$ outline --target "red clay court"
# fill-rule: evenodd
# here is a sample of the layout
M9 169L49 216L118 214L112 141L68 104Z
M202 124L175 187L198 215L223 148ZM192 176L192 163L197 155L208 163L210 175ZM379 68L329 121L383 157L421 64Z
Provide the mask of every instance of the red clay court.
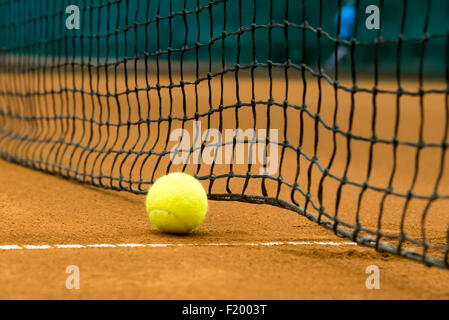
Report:
M24 1L0 1L0 12L10 15L0 26L0 230L0 299L448 299L449 265L449 171L448 167L449 103L448 31L435 30L434 23L444 2L424 5L423 29L411 37L407 28L417 9L406 1L391 1L402 10L396 30L386 15L384 31L363 32L364 21L358 13L351 41L344 38L337 29L344 24L345 1L336 1L327 7L321 3L282 1L275 9L272 1L217 1L192 3L151 1L80 1L81 30L68 30L63 26L67 16L64 4ZM158 177L180 170L198 177L209 197L209 211L203 224L190 235L174 235L158 232L145 213L145 194ZM67 266L77 266L80 271L80 290L67 289ZM381 289L367 289L368 266L378 266ZM365 1L354 1L355 12L364 12ZM325 60L336 54L333 69L324 68ZM216 157L212 163L194 160L198 156ZM346 57L338 59L338 47L348 48ZM173 157L182 155L190 160L177 164ZM32 29L38 31L35 40L26 32ZM172 135L182 128L187 138ZM212 139L207 132L214 132L220 139ZM270 166L276 170L262 174Z

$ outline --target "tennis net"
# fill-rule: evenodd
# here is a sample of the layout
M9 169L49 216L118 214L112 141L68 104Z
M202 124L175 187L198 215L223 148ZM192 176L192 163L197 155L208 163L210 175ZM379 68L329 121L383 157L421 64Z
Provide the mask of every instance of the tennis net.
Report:
M271 204L295 211L322 226L363 245L425 263L449 268L449 173L447 157L449 129L449 34L446 25L449 7L447 1L313 1L271 0L161 1L117 0L63 1L0 0L0 156L8 161L104 188L143 194L159 176L172 171L187 171L205 183L210 199ZM366 20L378 8L379 28L369 29ZM376 6L367 14L366 7Z

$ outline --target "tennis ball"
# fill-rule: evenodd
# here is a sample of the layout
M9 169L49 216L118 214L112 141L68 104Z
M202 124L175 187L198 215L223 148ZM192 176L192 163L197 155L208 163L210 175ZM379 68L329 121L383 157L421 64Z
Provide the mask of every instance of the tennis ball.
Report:
M208 209L208 200L207 195L203 187L199 181L186 173L176 172L164 176L158 179L149 190L146 199L146 209L152 224L160 231L170 233L189 233L203 222Z

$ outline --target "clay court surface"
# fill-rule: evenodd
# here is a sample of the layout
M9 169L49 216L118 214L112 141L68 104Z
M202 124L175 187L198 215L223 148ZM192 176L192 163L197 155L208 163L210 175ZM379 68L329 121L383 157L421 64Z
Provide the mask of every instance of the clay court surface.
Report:
M60 299L105 299L109 298L142 299L289 299L391 298L449 299L449 273L445 270L431 268L403 259L377 253L371 249L352 245L333 246L329 245L207 246L208 243L256 243L282 241L328 242L345 242L293 212L264 205L211 201L209 214L205 222L194 234L187 236L171 236L159 233L150 224L144 209L144 197L98 189L0 161L0 168L2 173L0 206L2 215L0 240L2 244L29 245L151 243L192 244L196 246L170 247L103 248L12 250L0 250L0 297L4 299ZM381 290L367 290L365 268L373 263L381 269ZM65 281L68 276L65 272L67 265L79 265L81 274L81 290L66 290Z
M144 208L144 196L98 188L0 160L0 201L0 245L5 247L0 252L0 298L63 299L313 299L449 299L449 272L358 246L311 222L297 213L273 206L223 201L210 201L210 208L205 223L191 235L175 236L159 233L150 223ZM39 157L55 149L53 141L28 146L4 138L0 143L3 151L33 160L29 164L45 170L55 171L51 164L57 160L64 167L82 163L93 176L108 172L122 174L131 181L141 173L146 180L163 175L169 159L163 157L157 169L154 157L145 162L136 155L118 156L123 165L120 170L106 154L101 169L95 167L96 150L89 153L71 149L60 158L52 152L45 163ZM103 140L107 130L90 124L95 132L92 141L85 137L90 128L74 130L73 139L83 145L114 150L145 146L135 126L126 132L113 127L108 134L119 137L113 146ZM423 139L428 143L440 143L444 135L444 95L430 94L425 99ZM332 132L318 125L319 145L314 151L315 119L304 114L303 152L309 156L315 155L326 168L333 147ZM441 151L437 147L422 150L414 191L418 195L431 195L439 170ZM310 114L317 113L318 86L309 81L306 101L302 101L302 83L299 78L290 82L287 97L282 76L275 83L273 97L277 102L287 98L292 105L307 104ZM403 97L398 140L416 143L419 139L420 116L419 97ZM433 244L445 244L448 224L448 200L436 200L425 221L427 239ZM300 110L289 110L287 116L280 107L272 107L270 128L279 128L279 138L295 145L299 142ZM396 95L385 93L378 96L376 133L379 139L391 140L394 135ZM373 170L368 182L375 187L385 188L391 173L392 161L392 146L379 144L373 149ZM372 94L359 92L356 96L352 134L370 138L372 132ZM393 185L398 193L405 194L412 185L416 147L400 147L397 154L398 168ZM355 140L352 145L352 160L347 174L349 180L361 183L366 179L370 143ZM49 116L71 112L84 117L101 117L99 110L107 98L83 101L78 94L71 104L50 111L36 110ZM382 193L370 189L363 198L360 222L369 229L376 230ZM394 235L398 233L404 199L392 197L386 203L386 213L382 221L382 231ZM404 226L408 236L422 238L421 219L426 201L412 200ZM345 185L338 216L350 224L354 224L359 188ZM311 162L301 156L299 186L310 193L315 201L321 172L312 165L309 188L307 171ZM239 128L266 127L267 106L261 105L255 121L247 107L239 109ZM41 120L27 133L48 137L62 135L62 122ZM336 139L338 150L331 172L340 178L347 162L346 138L339 134ZM296 152L286 148L280 171L286 181L292 184L297 167ZM335 108L332 87L324 85L321 118L331 127ZM338 120L341 130L349 131L350 93L340 91ZM339 181L329 178L324 185L324 205L332 215ZM68 290L65 286L68 265L78 265L81 273L81 290ZM368 265L377 265L381 271L381 290L368 290L365 285ZM210 100L215 107L220 98L218 93L209 100L208 86L203 81L199 89L199 108L207 111ZM224 106L236 102L236 86L231 77L225 81ZM240 86L240 99L247 102L251 97L251 80L242 76ZM235 110L231 108L221 114L224 127L236 128ZM133 108L117 116L113 105L110 120L118 123L128 118L138 120ZM269 85L266 77L257 80L256 95L266 101ZM261 195L261 180L254 178L245 190L246 194ZM124 106L145 100L144 93L120 97ZM182 115L180 90L174 92L173 115ZM448 195L449 172L446 168L438 191L442 195ZM218 179L211 190L213 194L226 193L225 180ZM233 178L229 186L234 193L242 193L243 179ZM282 199L290 201L291 189L283 185L278 195ZM6 119L5 129L23 135L12 120ZM278 184L274 181L267 181L269 196L275 197ZM187 88L188 108L194 105L194 86ZM149 110L144 106L140 113L160 117L158 108ZM170 149L173 145L158 143L150 139L156 150ZM229 164L214 167L214 174L229 172ZM167 90L162 97L164 114L169 114ZM211 174L211 167L202 164L198 176ZM395 82L382 81L383 89L396 90ZM216 113L211 116L211 127L218 128L219 117ZM431 88L444 88L444 82L426 83ZM416 90L416 82L404 82L405 89ZM304 206L304 197L297 191L294 200ZM234 172L245 173L248 165L237 165ZM372 82L360 81L357 86L370 88ZM194 173L198 167L189 164L186 171ZM162 123L161 135L168 135L166 124ZM125 181L124 186L136 190L137 186ZM73 172L61 170L63 174L78 178ZM93 91L104 92L104 87L93 87ZM172 166L171 171L181 170L183 166ZM201 180L208 191L209 180ZM221 86L217 78L211 87ZM50 79L47 87L58 85ZM137 166L131 171L132 162L137 160ZM44 97L40 105L52 100ZM207 129L207 117L201 121ZM112 246L93 247L102 243ZM196 111L189 108L188 117ZM19 109L25 116L28 109ZM316 212L309 203L309 212ZM149 98L157 102L157 95ZM74 153L73 160L66 155ZM84 89L91 87L86 81ZM182 125L174 122L174 128Z

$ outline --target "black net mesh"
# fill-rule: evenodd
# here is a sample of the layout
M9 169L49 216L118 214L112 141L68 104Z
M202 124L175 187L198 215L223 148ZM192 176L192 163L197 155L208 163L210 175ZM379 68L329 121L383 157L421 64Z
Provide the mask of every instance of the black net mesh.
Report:
M447 1L302 1L284 0L154 1L122 0L60 1L0 0L0 155L3 159L100 187L143 194L156 179L167 172L186 171L203 181L211 199L271 204L295 211L338 235L377 249L445 268L449 267L449 174L447 156L449 128L449 36L447 26L449 7ZM366 7L374 4L380 11L380 29L368 29ZM76 10L69 5L79 8L79 28L71 29L76 23Z

